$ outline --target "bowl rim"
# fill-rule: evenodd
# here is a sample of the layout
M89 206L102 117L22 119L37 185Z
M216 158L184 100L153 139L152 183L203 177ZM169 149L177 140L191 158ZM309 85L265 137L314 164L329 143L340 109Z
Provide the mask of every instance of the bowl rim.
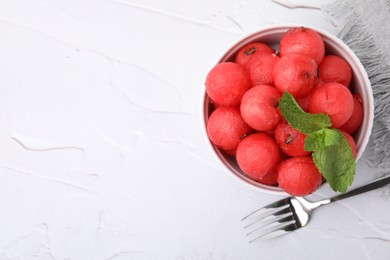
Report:
M361 129L363 137L356 145L359 147L355 161L357 162L363 154L369 142L372 131L374 118L374 99L371 84L366 70L354 51L345 43L335 35L322 29L311 25L291 23L286 23L282 24L275 24L264 26L240 36L226 48L213 64L213 66L219 63L226 61L230 53L235 53L246 43L253 42L256 38L260 37L259 34L272 33L282 33L292 28L303 27L312 29L318 32L323 38L326 43L332 42L343 50L353 62L353 71L357 71L360 79L366 87L361 89L365 92L365 100L363 109L364 113L363 123L367 124L365 129ZM249 187L270 194L288 196L290 195L279 187L266 185L252 180L248 177L243 176L243 174L237 174L230 164L229 166L221 160L222 153L218 148L213 145L207 135L207 124L208 116L205 112L205 108L208 103L208 98L205 87L203 84L201 111L202 130L207 140L208 145L211 149L218 162L234 176Z

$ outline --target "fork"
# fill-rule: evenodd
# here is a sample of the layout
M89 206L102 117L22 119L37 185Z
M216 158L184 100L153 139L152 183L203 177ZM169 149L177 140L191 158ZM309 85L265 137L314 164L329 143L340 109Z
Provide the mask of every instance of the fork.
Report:
M247 235L250 239L250 243L254 242L261 239L278 236L298 229L307 225L313 210L323 205L373 190L390 183L390 175L378 179L367 184L345 193L342 193L331 198L315 202L310 202L302 197L291 196L272 203L266 206L256 210L243 218L241 221L244 225L244 229L248 231Z

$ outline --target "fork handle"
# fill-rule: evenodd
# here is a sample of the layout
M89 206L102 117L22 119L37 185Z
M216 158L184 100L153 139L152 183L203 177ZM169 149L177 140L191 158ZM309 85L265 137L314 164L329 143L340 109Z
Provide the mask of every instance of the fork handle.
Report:
M329 202L333 202L336 201L350 197L366 192L385 186L385 185L390 183L390 175L378 179L369 183L366 185L359 187L348 192L337 195L331 198Z

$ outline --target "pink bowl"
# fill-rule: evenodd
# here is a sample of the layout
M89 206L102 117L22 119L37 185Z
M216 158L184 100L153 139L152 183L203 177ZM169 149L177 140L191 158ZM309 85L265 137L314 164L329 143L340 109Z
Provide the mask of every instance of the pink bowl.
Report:
M351 85L354 86L354 92L360 93L363 100L364 117L362 125L355 136L357 148L357 161L361 157L368 143L373 124L374 112L374 103L371 85L366 72L355 53L343 42L332 34L310 26L304 26L316 30L322 37L325 43L326 53L337 55L343 58L350 64L352 71L352 78ZM291 28L303 26L301 25L273 25L261 29L251 33L243 37L231 45L216 62L217 63L228 61L233 61L235 56L241 47L251 42L258 41L265 43L277 50L279 41L284 33ZM236 177L243 182L254 188L270 194L286 195L288 194L278 187L265 185L252 180L243 173L238 166L234 158L227 156L207 139L209 144L213 152L224 167ZM202 110L203 120L203 129L207 138L206 126L209 116L213 109L209 98L205 92L203 100Z

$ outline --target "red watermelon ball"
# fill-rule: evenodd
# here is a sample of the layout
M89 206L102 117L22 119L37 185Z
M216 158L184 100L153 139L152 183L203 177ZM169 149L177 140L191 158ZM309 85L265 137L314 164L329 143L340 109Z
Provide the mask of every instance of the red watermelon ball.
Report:
M273 86L265 85L260 85L252 88L247 91L244 95L241 102L240 108L241 114L245 122L251 127L256 130L262 131L266 131L274 129L277 124L279 123L281 116L278 106L279 100L281 95Z
M292 96L297 99L302 98L310 94L310 93L316 85L318 81L318 67L314 60L307 56L302 54L295 53L291 53L281 57L278 62L274 65L272 75L273 73L274 84L277 89L282 93L285 91L289 92Z
M284 161L279 164L278 169L278 181L279 187L291 195L296 196L304 196L308 195L312 193L318 189L322 182L322 175L316 167L311 157L309 156L302 157L293 157Z
M279 52L281 57L291 53L297 53L304 54L308 56L314 60L319 65L323 59L325 55L325 44L320 34L316 31L312 29L303 27L290 28L286 33L284 33L280 41Z
M239 109L237 108L219 107L211 113L207 123L207 133L209 138L211 142L219 148L228 151L226 152L234 151L243 137L253 130L243 121Z
M207 94L217 108L219 106L233 107L239 105L242 97L247 90L252 86L250 78L245 68L240 65L236 63L230 62L223 62L214 66L209 72L206 77L205 85Z
M295 157L300 156L305 156L310 154L310 152L304 150L304 143L306 135L300 132L289 125L286 120L282 120L277 126L274 133L275 139L283 153L289 156Z
M277 170L276 169L278 164L281 160L281 153L278 146L273 138L269 135L265 133L255 133L249 135L242 140L239 144L237 148L236 154L236 158L238 165L243 172L247 174L250 178L256 181L259 181L267 175Z
M340 129L352 135L359 129L362 124L364 115L363 104L362 106L363 101L360 94L358 93L354 93L356 94L353 94L354 103L354 107L353 112L351 116L346 123L341 126Z
M331 121L333 128L339 128L345 123L346 123L351 116L353 112L354 106L354 102L353 97L349 89L343 85L339 83L326 83L320 87L315 89L311 95L310 100L309 108L309 112L313 114L322 113L327 114Z
M336 82L342 84L347 87L349 87L351 80L352 76L352 72L351 68L347 62L342 58L338 56L334 55L327 55L320 64L319 67L320 77L325 83L332 82Z
M280 58L275 54L271 54L263 52L264 53L259 53L250 57L244 66L247 70L253 86L260 85L273 85L274 81L272 72L273 68Z

